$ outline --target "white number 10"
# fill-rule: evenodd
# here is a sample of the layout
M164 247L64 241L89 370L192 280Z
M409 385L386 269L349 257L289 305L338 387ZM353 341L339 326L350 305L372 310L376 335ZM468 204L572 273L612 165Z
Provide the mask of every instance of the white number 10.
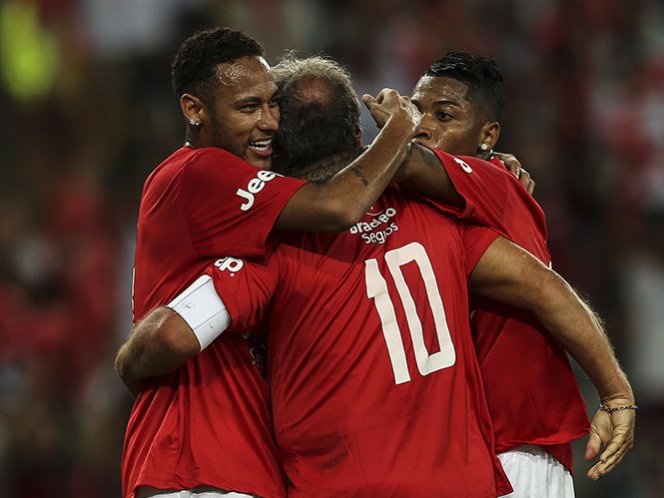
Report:
M456 357L447 322L442 300L431 264L425 249L421 244L414 242L386 252L385 259L403 306L413 346L415 358L419 373L423 376L454 365ZM368 298L373 299L381 321L382 329L393 370L396 385L412 380L408 368L405 350L401 333L397 321L394 306L385 279L381 274L376 259L365 260L365 278ZM428 302L431 309L440 350L430 354L426 349L421 321L417 314L415 303L401 271L401 266L415 261L424 285Z

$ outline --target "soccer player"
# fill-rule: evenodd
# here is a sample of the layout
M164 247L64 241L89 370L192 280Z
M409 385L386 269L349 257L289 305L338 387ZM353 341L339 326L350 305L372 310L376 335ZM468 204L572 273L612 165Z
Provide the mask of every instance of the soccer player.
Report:
M419 114L407 100L390 90L382 108L391 116L388 124L365 153L326 185L312 184L266 171L271 166L272 141L280 120L275 86L259 44L245 34L225 28L201 31L185 41L173 61L172 77L186 123L188 142L160 164L145 182L139 214L135 262L134 313L137 319L176 296L219 254L262 257L267 236L273 228L329 231L345 229L359 220L389 182L402 159L418 124ZM235 492L234 496L282 497L285 493L282 474L275 457L264 382L253 364L248 341L238 336L217 342L176 371L142 384L128 382L137 397L128 423L123 454L123 493L126 498L161 495L165 492ZM149 352L163 352L182 341L176 336L147 341L132 335L120 350L117 366L122 375L123 359L141 352L144 363L170 373L171 357L161 354L156 362Z
M363 220L346 233L334 236L292 234L284 237L263 263L225 257L218 260L207 276L200 279L171 304L181 317L162 307L133 332L142 336L166 328L202 345L229 325L209 317L227 316L233 330L247 330L267 317L272 398L276 436L282 453L293 496L492 496L508 491L492 461L490 431L468 329L466 283L468 273L477 291L530 309L570 346L597 384L613 393L632 393L595 318L560 277L532 257L490 231L462 226L440 214L436 203L420 202L404 197L396 186L385 193ZM355 147L356 134L337 135L325 124L330 118L347 116L355 96L346 78L336 78L334 87L324 83L336 73L328 68L324 72L310 62L287 66L282 98L283 115L281 164L293 173L304 156L289 162L289 139L310 145L337 140L337 151ZM321 166L333 174L333 163L325 161L313 168L319 178ZM288 133L289 116L297 116L300 127ZM309 160L319 159L317 148L312 147Z
M471 324L490 409L499 456L515 490L509 497L574 497L572 478L573 464L571 442L589 432L585 405L564 349L532 316L521 311L489 300L476 299ZM498 140L505 97L503 79L499 65L491 59L454 51L437 61L427 69L416 85L411 99L423 114L422 123L415 142L457 155L488 156ZM457 192L463 197L467 215L479 210L490 218L481 220L498 228L512 240L529 251L547 265L551 265L551 256L546 243L546 225L544 213L536 201L507 176L501 163L477 163L472 174L446 158L443 162ZM586 459L594 459L600 448L600 439L611 413L601 407L595 416L586 451ZM612 407L631 407L633 399L610 399ZM587 474L595 479L606 469L595 466ZM522 183L528 188L533 189L532 179L522 174Z

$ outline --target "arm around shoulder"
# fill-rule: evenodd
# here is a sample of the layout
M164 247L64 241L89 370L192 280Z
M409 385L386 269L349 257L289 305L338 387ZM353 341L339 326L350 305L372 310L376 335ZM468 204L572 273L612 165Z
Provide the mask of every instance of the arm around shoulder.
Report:
M115 360L115 368L118 375L125 385L135 397L149 379L173 372L186 361L200 352L201 347L199 341L191 328L179 314L169 308L159 306L135 325L127 341L120 347Z

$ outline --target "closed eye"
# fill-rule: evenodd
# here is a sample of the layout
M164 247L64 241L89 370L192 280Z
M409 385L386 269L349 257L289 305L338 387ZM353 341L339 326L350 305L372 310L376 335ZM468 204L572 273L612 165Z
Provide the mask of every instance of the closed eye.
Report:
M239 109L242 112L253 112L257 110L259 106L255 103L251 102L252 103L246 103L240 106Z

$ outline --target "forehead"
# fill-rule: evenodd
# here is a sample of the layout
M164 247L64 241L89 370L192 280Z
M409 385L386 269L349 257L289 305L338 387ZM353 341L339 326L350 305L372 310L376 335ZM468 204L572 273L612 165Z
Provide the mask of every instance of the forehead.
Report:
M460 105L469 102L467 98L468 88L466 84L457 80L446 77L423 76L417 83L413 93L412 98L422 102L434 103L440 101L449 101Z
M218 96L234 100L247 97L252 95L261 96L266 93L273 94L277 88L269 72L269 66L263 57L251 56L241 58L229 63L224 63L217 66L215 71L218 84Z

